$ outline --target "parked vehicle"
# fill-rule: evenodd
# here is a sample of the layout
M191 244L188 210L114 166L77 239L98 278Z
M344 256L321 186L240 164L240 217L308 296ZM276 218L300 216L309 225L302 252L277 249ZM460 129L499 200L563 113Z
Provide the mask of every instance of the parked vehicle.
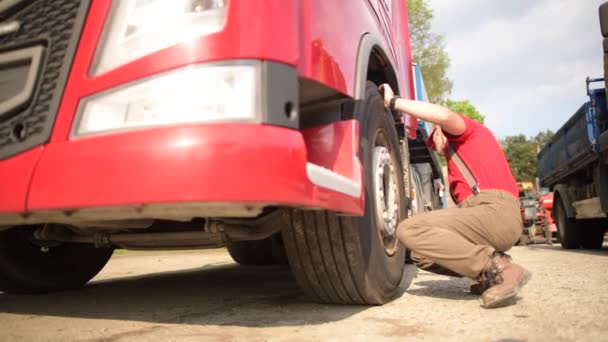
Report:
M553 234L556 229L550 214L552 206L552 194L545 194L546 188L541 188L541 194L539 195L532 182L518 182L520 197L520 204L523 226L522 232L518 244L523 245L532 244L540 242L552 244ZM548 196L551 196L551 201L548 200Z
M544 227L548 244L553 242L552 241L556 236L557 231L557 227L555 223L552 215L553 209L553 200L554 196L553 193L548 190L548 188L541 188L540 192L539 205L537 224L539 226Z
M554 202L553 211L557 226L559 239L562 247L567 249L582 248L596 249L601 248L604 241L604 234L608 225L606 214L608 210L608 111L606 105L606 87L593 89L591 85L598 82L605 84L605 78L592 79L586 78L586 88L589 99L558 131L553 138L539 153L538 169L541 185L550 187L554 194ZM605 59L608 63L608 1L600 6L600 20L604 42ZM605 72L608 76L608 64L605 63Z
M416 139L417 121L407 115L385 111L377 86L386 82L405 98L414 98L407 14L404 1L352 0L347 7L340 2L320 0L160 0L150 1L58 0L0 1L0 93L0 291L12 293L46 292L80 287L102 269L115 248L138 249L212 248L226 245L236 261L243 264L281 264L287 259L297 282L312 299L324 303L383 304L397 294L404 269L405 249L396 239L397 222L406 218L410 183L410 140Z
M536 220L537 216L537 210L538 198L536 190L531 182L519 182L518 185L519 190L520 208L522 215L522 220L524 224L524 227L531 225L533 225Z
M433 127L433 125L419 120L416 132L416 139L409 141L410 159L410 163L412 167L412 214L420 213L444 208L447 205L445 195L441 196L444 188L442 168L436 152L427 146L426 142ZM428 101L428 98L421 71L420 65L414 63L413 68L413 72L415 91L415 100Z

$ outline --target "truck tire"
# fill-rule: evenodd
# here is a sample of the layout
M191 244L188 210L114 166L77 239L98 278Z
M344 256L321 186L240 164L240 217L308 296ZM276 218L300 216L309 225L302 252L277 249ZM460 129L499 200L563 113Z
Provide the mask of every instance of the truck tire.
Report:
M296 281L309 297L318 302L342 304L383 304L395 297L400 290L399 285L404 271L405 249L396 238L396 226L407 214L399 141L392 117L383 107L383 102L374 83L367 82L366 99L354 106L354 116L360 123L360 139L359 154L364 170L364 186L365 200L364 217L341 216L328 211L306 211L294 209L287 213L288 223L283 232L288 259ZM388 207L388 220L379 216L377 208L383 208L382 204ZM380 202L391 197L397 201ZM378 154L388 158L379 159ZM391 236L391 227L395 228ZM387 172L377 172L381 169Z
M438 188L437 190L433 184L433 192L432 196L433 200L433 210L438 210L442 209L442 204L441 199L438 192Z
M418 214L425 212L422 183L419 175L415 168L409 168L412 176L412 185L415 191L415 197L412 203L412 211L411 209L412 216Z
M606 224L606 219L596 219L592 220L582 221L581 224L579 236L579 241L582 248L587 249L601 249L604 241L604 236Z
M288 263L282 239L280 234L276 234L266 239L262 240L227 242L227 250L234 261L243 266L259 266L282 265L287 265Z
M113 249L107 248L96 248L92 245L72 243L53 243L45 247L35 243L31 237L33 230L28 228L14 228L0 232L0 291L17 294L34 293L42 293L66 290L81 287L96 275L105 265L113 253Z
M580 247L578 234L579 228L579 223L577 220L567 217L565 206L560 197L556 197L554 208L556 223L558 229L558 233L557 235L562 248L567 249L576 249Z

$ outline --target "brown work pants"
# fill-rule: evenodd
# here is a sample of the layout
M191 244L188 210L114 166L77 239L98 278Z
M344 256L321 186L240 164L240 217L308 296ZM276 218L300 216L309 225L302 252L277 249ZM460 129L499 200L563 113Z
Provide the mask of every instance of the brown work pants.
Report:
M498 190L484 190L479 194L468 198L460 204L458 208L452 208L424 213L405 220L399 224L398 235L399 241L412 251L412 259L419 268L436 273L454 276L465 276L471 278L478 276L491 259L494 252L499 251L504 252L510 249L518 239L522 231L522 225L519 202L512 194Z

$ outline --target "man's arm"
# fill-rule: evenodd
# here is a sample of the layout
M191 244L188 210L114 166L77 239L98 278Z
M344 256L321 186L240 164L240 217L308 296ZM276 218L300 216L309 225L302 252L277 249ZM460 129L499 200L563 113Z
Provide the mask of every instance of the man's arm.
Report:
M464 133L466 126L464 121L460 115L451 111L444 107L437 105L424 102L398 98L395 102L394 106L395 110L407 113L421 120L433 123L441 126L443 130L452 135L457 136ZM388 109L391 101L395 95L393 91L387 83L380 86L380 91L384 93L384 103L386 108Z

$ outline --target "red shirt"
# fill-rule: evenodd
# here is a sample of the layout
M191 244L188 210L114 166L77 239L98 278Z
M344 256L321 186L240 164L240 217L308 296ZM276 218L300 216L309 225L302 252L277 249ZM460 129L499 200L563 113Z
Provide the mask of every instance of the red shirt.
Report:
M502 190L511 193L518 199L519 194L517 185L513 177L506 158L498 141L488 128L474 120L463 116L466 127L464 133L458 136L451 135L443 131L449 143L460 156L478 182L479 190ZM472 192L465 179L451 158L446 154L448 165L448 177L451 191L459 204L473 193ZM427 142L428 147L435 148L432 140L433 132Z

